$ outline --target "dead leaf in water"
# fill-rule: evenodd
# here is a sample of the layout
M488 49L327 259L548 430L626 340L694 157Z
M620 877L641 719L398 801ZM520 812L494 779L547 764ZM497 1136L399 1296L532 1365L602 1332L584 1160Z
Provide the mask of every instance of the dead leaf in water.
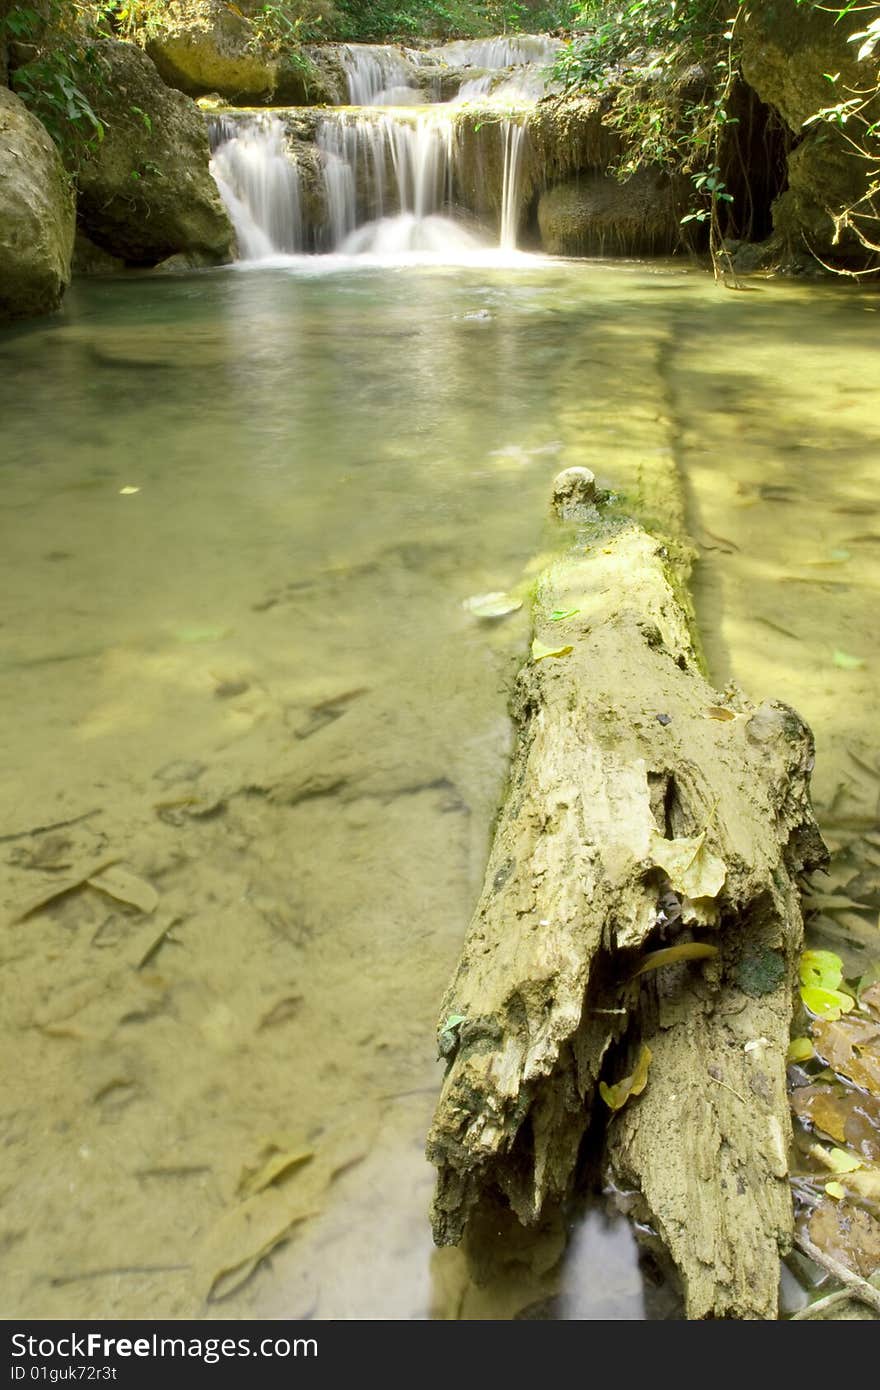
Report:
M824 1254L864 1278L870 1278L880 1265L880 1222L869 1213L845 1201L834 1202L822 1199L811 1215L808 1225L809 1238Z
M714 705L706 708L706 713L709 718L720 721L730 721L735 720L737 716L737 712L727 707L723 706Z
M10 919L10 925L21 922L58 898L82 887L93 877L119 862L121 855L109 856L73 872L62 880L58 880L32 899Z
M875 981L864 987L860 984L859 1003L880 1020L880 981Z
M813 1027L816 1053L830 1068L858 1087L880 1098L880 1022L855 1018L850 1015L835 1021L818 1020Z
M261 1159L255 1167L245 1166L242 1171L237 1190L241 1196L246 1198L255 1196L269 1187L280 1184L295 1171L311 1161L314 1156L314 1150L305 1148L292 1150L279 1148L274 1142L270 1142L263 1149Z
M867 1163L880 1161L880 1101L873 1097L834 1086L811 1084L794 1090L790 1097L791 1108L796 1115L810 1124L817 1130L839 1143L845 1143Z
M196 1266L198 1283L207 1302L217 1302L229 1297L244 1285L268 1256L290 1239L296 1227L318 1211L291 1206L288 1194L287 1205L278 1200L280 1193L269 1191L251 1199L227 1214L211 1232L198 1257Z
M116 867L109 867L97 873L93 873L87 880L88 884L115 899L136 907L146 914L152 913L158 904L159 896L155 889L145 880L123 869Z

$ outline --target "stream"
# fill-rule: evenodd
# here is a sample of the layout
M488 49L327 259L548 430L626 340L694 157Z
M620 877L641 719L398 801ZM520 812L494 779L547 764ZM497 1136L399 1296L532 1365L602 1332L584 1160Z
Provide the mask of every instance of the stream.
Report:
M4 773L0 824L5 918L67 883L70 891L4 930L2 1221L6 1317L674 1318L676 1300L638 1253L628 1226L595 1208L514 1242L435 1252L427 1217L433 1179L422 1148L441 1079L434 1018L479 889L508 755L507 693L528 641L528 612L480 621L464 601L523 583L554 539L546 517L550 483L559 468L589 459L605 482L625 489L671 449L680 463L699 560L695 594L713 680L794 704L816 731L815 803L832 850L846 855L877 827L876 596L880 581L876 393L880 370L875 295L850 286L753 281L749 293L724 292L703 272L678 265L509 259L399 265L317 256L266 267L78 283L57 320L22 325L0 336L0 414L4 423L2 584ZM82 882L111 858L159 895L151 912Z

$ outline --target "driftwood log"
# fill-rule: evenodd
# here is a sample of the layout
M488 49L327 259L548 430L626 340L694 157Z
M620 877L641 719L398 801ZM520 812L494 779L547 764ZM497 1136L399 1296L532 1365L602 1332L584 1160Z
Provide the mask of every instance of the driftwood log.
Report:
M776 702L754 707L733 687L722 696L704 678L687 587L692 554L680 536L646 529L597 490L589 469L561 473L553 501L573 532L570 550L545 570L536 587L532 657L519 675L512 706L517 741L482 893L440 1014L439 1038L449 1065L428 1140L428 1155L439 1171L432 1219L438 1244L458 1243L478 1210L504 1199L525 1226L571 1192L583 1138L592 1121L605 1124L605 1173L636 1218L669 1253L680 1277L688 1318L775 1318L780 1256L792 1242L785 1062L802 925L797 875L824 858L809 799L812 734L793 710ZM645 1044L651 1055L646 1089L612 1113L596 1089L631 1074ZM718 953L676 961L634 977L648 952L688 942L709 943Z

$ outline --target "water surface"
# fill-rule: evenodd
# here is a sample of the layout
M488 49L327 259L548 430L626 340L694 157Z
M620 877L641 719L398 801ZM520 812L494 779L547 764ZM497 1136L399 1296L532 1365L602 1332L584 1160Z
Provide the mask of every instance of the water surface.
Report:
M4 424L0 606L5 779L0 794L5 914L110 857L155 887L160 901L150 916L86 886L5 931L3 1185L6 1317L646 1317L673 1311L639 1275L634 1245L592 1213L564 1256L561 1227L467 1265L459 1251L432 1252L427 1213L433 1175L421 1152L443 1069L435 1058L434 1018L479 888L508 751L507 692L529 635L525 610L495 624L476 620L462 600L526 582L552 538L545 519L550 481L561 466L583 461L624 489L672 461L680 468L700 558L695 587L713 679L794 704L817 732L817 809L840 853L877 823L874 612L880 570L875 393L880 374L875 294L848 287L756 282L750 293L724 293L698 270L521 259L505 266L355 265L314 258L271 268L79 284L59 317L0 336L0 411ZM272 1248L249 1279L246 1259Z

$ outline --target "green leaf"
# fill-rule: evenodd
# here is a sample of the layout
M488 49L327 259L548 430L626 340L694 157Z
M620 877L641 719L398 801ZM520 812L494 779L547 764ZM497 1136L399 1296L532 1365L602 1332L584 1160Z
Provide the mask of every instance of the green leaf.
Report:
M813 1042L810 1038L804 1036L791 1039L786 1056L788 1062L798 1063L809 1060L814 1054Z
M843 1150L835 1147L827 1151L825 1160L832 1171L839 1174L854 1172L864 1166L861 1161Z
M865 659L851 655L839 649L834 651L832 660L834 665L839 668L849 670L861 668L865 665Z
M799 964L799 978L804 986L816 986L835 991L843 980L843 963L841 957L834 953L826 950L805 950L801 956Z
M841 1013L847 1013L853 1008L855 1002L852 997L834 989L830 989L817 986L802 986L800 992L801 999L807 1009L817 1017L831 1021L839 1020Z
M581 611L577 608L571 608L564 610L554 610L550 616L552 622L561 621L570 617L574 616Z

